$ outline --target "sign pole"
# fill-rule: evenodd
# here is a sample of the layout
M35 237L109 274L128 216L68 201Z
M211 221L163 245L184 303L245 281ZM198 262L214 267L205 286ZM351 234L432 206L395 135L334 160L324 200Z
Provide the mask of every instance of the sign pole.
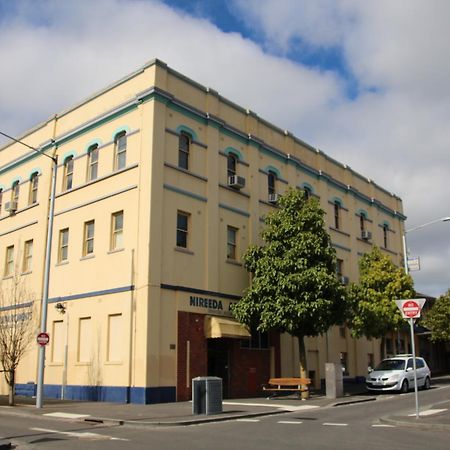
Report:
M413 360L414 382L415 399L416 419L420 418L419 417L419 413L418 392L417 380L416 363L415 341L414 338L414 320L412 317L409 319L410 323L411 343L412 348Z

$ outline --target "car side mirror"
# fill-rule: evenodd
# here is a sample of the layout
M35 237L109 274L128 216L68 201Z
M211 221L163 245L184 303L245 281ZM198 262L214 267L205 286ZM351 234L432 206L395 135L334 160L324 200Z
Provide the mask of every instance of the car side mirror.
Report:
M408 372L412 371L413 369L413 367L409 367L405 370Z
M370 365L368 368L368 373L370 373L374 370L373 369Z

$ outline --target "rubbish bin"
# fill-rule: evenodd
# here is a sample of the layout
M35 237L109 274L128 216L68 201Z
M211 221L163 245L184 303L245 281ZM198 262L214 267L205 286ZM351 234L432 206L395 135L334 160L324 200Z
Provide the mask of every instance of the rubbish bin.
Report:
M343 382L342 365L335 363L325 363L326 387L326 398L338 398L343 397Z
M222 412L222 379L217 377L197 377L192 380L192 414L204 414L208 415L215 414Z

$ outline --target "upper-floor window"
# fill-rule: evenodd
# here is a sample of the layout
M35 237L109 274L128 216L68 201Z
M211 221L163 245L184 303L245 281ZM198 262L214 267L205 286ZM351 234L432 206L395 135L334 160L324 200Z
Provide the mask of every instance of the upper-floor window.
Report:
M237 234L238 230L234 227L228 226L227 229L227 259L229 259L236 260L237 252Z
M340 219L341 221L340 214L341 206L339 202L337 201L335 201L333 205L334 211L334 228L339 229L340 229Z
M94 144L89 147L87 154L88 158L87 179L89 181L95 180L97 178L98 174L98 159L99 153L98 144Z
M343 269L344 261L341 259L337 259L336 262L336 273L338 277L341 277L343 274Z
M5 261L4 272L4 276L10 276L13 274L14 268L14 245L13 245L6 247Z
M37 202L38 185L39 177L38 173L36 172L31 175L30 180L29 202L30 206L31 205Z
M11 200L18 203L19 199L20 189L20 185L18 180L17 180L13 183L11 191Z
M178 211L177 214L177 219L176 242L176 247L188 248L188 232L189 218L189 214L184 212Z
M23 264L22 270L24 273L29 272L30 272L32 268L33 250L33 240L27 240L24 245Z
M4 189L0 188L0 212L1 214L2 206L3 194L3 190Z
M111 250L114 250L123 248L123 234L124 216L123 211L120 211L113 214L112 213L111 232L111 244L110 246Z
M65 229L60 230L59 235L58 257L58 262L68 261L68 255L69 233L69 228L65 228Z
M229 153L227 156L227 176L229 177L235 175L236 175L237 162L237 158L235 154Z
M94 253L94 240L95 222L96 221L92 220L87 222L84 225L84 231L83 252L83 256L85 256L90 255Z
M384 248L388 248L388 234L389 228L388 224L383 224L383 246Z
M268 193L269 195L277 193L276 192L275 185L277 176L276 175L274 172L270 171L269 171L267 176L268 188Z
M114 141L115 143L114 166L114 170L120 170L126 167L126 162L127 140L127 136L125 131L117 134Z
M65 159L64 164L63 185L63 190L69 190L72 188L73 184L73 180L74 162L73 156L70 156Z
M189 158L191 138L187 133L181 132L179 136L179 141L178 162L178 166L183 169L189 170Z
M366 229L366 218L364 214L360 214L360 228L361 232L364 232Z
M311 198L312 194L311 188L307 186L304 186L303 188L304 198L307 199L307 200Z

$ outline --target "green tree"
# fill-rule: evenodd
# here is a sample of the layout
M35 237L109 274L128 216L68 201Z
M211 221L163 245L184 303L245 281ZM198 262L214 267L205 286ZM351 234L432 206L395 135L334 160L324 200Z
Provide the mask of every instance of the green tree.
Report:
M331 244L330 238L324 227L324 212L315 198L307 200L302 192L291 188L279 199L279 208L267 216L262 234L264 246L250 245L244 256L245 266L252 275L252 281L241 300L234 305L233 313L240 322L256 327L260 331L276 330L288 333L298 338L299 344L300 376L305 378L307 371L304 338L308 336L316 336L325 332L333 325L342 323L345 310L345 290L336 276L336 262L335 251Z
M384 255L378 247L373 247L371 252L362 256L359 263L360 279L358 284L352 283L349 289L349 296L348 323L353 337L381 338L381 355L384 356L384 338L387 333L399 329L405 322L395 302L396 299L414 298L413 280L409 275L405 274L404 269L396 266L388 256Z
M433 342L442 341L450 341L450 288L446 293L438 298L430 309L425 314L422 324L430 330L431 330L431 339Z

